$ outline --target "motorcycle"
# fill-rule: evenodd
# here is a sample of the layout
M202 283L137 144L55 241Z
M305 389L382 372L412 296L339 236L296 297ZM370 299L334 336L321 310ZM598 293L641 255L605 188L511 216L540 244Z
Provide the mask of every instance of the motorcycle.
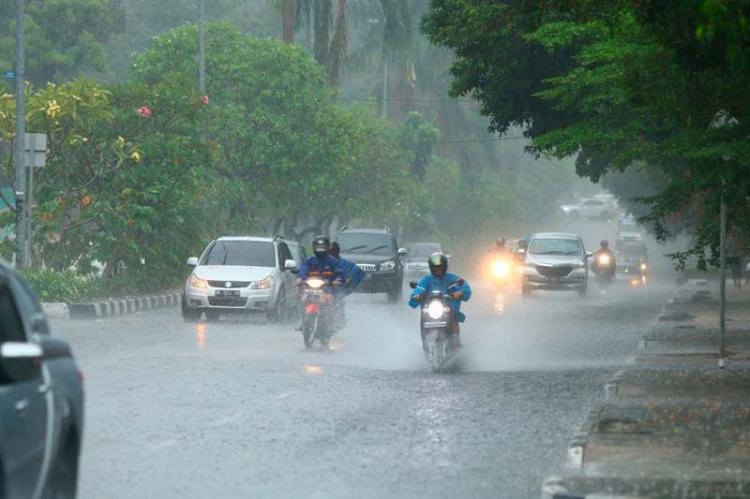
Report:
M615 276L615 262L613 257L607 253L596 253L595 260L593 266L593 270L598 284L603 287L611 283Z
M322 348L327 350L329 341L335 330L335 296L330 290L331 282L317 277L310 277L300 283L303 287L302 294L303 310L302 331L305 348L311 349L317 338Z
M459 280L448 288L448 294L442 294L441 290L436 290L424 296L422 300L420 326L425 356L432 368L433 372L438 372L448 365L458 350L458 345L454 340L451 330L457 327L455 313L448 303L451 298L451 293L463 284L464 280ZM417 282L413 281L409 283L412 289L417 288Z

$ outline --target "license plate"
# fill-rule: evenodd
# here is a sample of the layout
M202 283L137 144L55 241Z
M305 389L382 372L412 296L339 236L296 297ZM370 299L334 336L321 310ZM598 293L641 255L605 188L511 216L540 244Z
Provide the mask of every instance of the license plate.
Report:
M238 297L241 295L240 294L239 290L217 290L216 292L216 296L219 297Z

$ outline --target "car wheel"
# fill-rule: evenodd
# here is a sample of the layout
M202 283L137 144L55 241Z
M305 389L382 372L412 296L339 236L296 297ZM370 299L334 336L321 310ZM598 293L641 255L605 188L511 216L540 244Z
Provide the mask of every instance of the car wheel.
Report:
M266 316L268 321L272 323L278 323L283 322L288 315L287 310L286 292L285 292L284 288L281 288L275 305L273 309L267 312Z
M392 304L394 304L400 302L402 298L402 288L400 285L396 288L392 289L388 292L388 302Z
M79 453L75 433L68 431L63 441L64 445L59 449L59 453L55 461L54 468L51 473L45 497L57 499L75 499L77 490L78 466Z
M220 313L217 311L206 311L205 313L206 317L206 321L211 322L218 322L220 317Z
M187 306L186 296L183 293L181 300L181 306L182 316L184 321L192 323L200 321L201 311L193 309Z

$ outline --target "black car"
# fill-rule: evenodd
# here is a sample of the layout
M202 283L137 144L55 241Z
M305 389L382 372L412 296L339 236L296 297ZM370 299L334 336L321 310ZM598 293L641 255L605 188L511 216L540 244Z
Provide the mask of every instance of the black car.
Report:
M399 248L395 236L386 230L372 229L345 229L339 233L336 239L341 248L341 257L354 263L366 273L365 278L357 290L358 292L373 293L387 293L389 303L399 302L402 296L404 269L402 259L407 253L406 249Z
M81 376L66 342L50 337L48 322L35 296L16 272L0 263L0 497L15 498L50 497L73 498L76 494L78 464L83 426L83 393Z

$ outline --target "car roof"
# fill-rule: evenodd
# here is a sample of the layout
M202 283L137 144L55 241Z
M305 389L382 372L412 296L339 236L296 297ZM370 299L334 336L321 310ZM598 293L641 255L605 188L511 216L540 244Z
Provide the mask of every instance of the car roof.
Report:
M351 228L343 230L338 234L351 233L366 233L379 234L383 234L391 236L392 234L386 230L382 229L354 228Z
M574 233L550 232L545 232L541 233L537 233L533 235L532 239L572 239L579 240L581 239L579 235Z
M264 242L269 242L273 243L275 238L266 237L244 236L223 236L216 239L218 241L241 241Z

